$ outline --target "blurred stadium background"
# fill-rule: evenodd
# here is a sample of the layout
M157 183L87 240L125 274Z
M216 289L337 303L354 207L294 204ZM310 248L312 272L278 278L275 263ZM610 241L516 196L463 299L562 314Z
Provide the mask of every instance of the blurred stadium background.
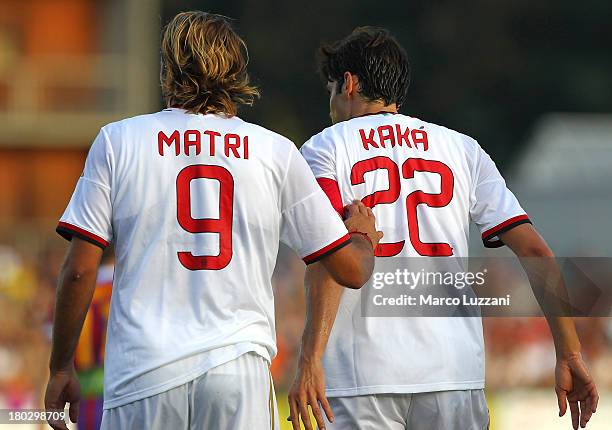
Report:
M606 0L566 1L418 1L356 2L347 0L298 2L127 0L0 0L0 408L40 408L46 380L55 283L66 245L53 231L79 176L90 143L101 125L120 118L159 109L162 103L157 82L159 62L158 47L160 26L179 10L202 9L231 16L250 49L252 79L262 88L263 100L239 115L286 135L299 144L329 124L326 93L315 73L314 52L321 41L339 38L358 25L379 25L389 28L407 49L414 69L409 101L401 111L472 134L495 159L541 232L560 256L612 256L612 43L612 3ZM553 385L554 354L548 331L543 319L490 318L485 321L488 393L493 429L537 428L542 429L570 428L569 419L558 420ZM272 366L284 423L287 387L292 380L304 312L302 284L303 264L286 250L281 251L275 277L279 354ZM608 430L612 421L612 323L609 318L578 320L584 352L601 390L601 404L589 427ZM108 299L102 288L78 351L85 389L93 398L99 389L104 317ZM82 429L100 413L95 402L87 406ZM474 253L484 252L475 239Z

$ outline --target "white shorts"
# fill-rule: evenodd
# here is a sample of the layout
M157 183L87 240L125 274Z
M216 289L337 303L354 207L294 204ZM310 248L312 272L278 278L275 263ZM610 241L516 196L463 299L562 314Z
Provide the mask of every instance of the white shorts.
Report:
M229 362L213 368L201 376L185 384L157 395L104 411L101 426L101 430L128 430L157 429L188 430L231 429L278 430L279 424L276 403L268 362L258 354L249 352Z
M334 423L328 423L326 429L331 430L487 430L489 425L489 415L483 390L458 390L408 394L381 394L345 397L330 397L328 400L334 415Z

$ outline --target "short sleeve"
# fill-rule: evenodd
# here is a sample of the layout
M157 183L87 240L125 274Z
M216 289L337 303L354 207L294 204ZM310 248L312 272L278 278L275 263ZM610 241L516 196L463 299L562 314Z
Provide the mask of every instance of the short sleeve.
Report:
M470 204L470 216L481 232L484 247L491 248L501 247L505 244L499 239L498 235L524 223L532 223L512 192L507 187L505 181L491 158L478 144L477 149L473 187Z
M56 231L67 240L71 240L74 236L92 243L104 249L108 246L112 238L112 231L111 222L112 216L111 193L111 180L113 160L111 149L106 135L103 128L94 141L89 151L83 172L77 183L75 190L65 211L61 218Z
M301 150L302 155L310 167L314 175L317 179L321 178L325 178L337 181L335 145L332 138L328 136L329 132L327 130L314 136L302 145Z
M333 141L326 136L322 132L314 136L305 143L301 148L301 152L313 173L318 183L332 204L332 205L342 218L344 209L338 183L337 175L335 147Z
M282 224L281 229L281 241L294 249L307 264L313 263L345 246L351 241L344 224L317 183L307 163L294 146L290 152L287 171L281 195Z

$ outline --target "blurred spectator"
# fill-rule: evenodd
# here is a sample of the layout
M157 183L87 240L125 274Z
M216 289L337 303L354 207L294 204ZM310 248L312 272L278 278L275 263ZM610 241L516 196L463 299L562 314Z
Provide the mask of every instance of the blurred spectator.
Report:
M104 253L98 274L97 283L91 305L85 319L75 356L75 366L80 379L82 397L79 406L78 430L98 430L101 424L103 409L103 389L104 363L106 332L110 306L114 268L114 252L110 249Z

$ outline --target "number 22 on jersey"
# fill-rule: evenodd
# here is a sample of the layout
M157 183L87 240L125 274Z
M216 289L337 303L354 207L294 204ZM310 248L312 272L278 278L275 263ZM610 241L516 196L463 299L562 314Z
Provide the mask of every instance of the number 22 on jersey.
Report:
M408 236L413 247L420 256L449 256L453 255L452 247L447 243L425 243L421 241L419 234L417 208L421 203L433 208L439 208L447 206L451 201L453 196L454 180L453 174L450 168L442 162L417 158L409 158L401 165L401 175L405 180L414 179L415 172L428 172L440 175L441 181L441 192L436 194L414 191L407 196L405 204L408 222ZM388 177L389 189L376 191L364 197L361 201L371 209L380 204L394 204L400 198L401 185L400 168L390 157L378 156L360 161L354 165L351 171L351 185L365 184L365 174L377 170L386 170ZM376 255L387 257L399 254L405 245L405 240L392 243L380 243L376 251Z

